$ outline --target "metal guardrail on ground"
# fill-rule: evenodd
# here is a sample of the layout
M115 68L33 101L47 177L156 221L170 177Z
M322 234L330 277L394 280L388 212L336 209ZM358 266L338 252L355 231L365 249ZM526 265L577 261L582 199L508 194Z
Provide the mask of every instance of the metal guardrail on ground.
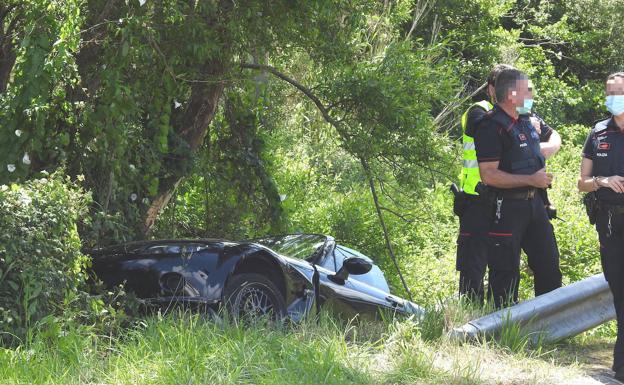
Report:
M501 330L505 324L517 323L522 327L522 331L528 334L530 339L535 342L539 339L545 342L555 341L576 335L616 318L612 295L602 273L583 280L558 289L509 308L503 309L478 319L469 322L461 327L454 329L451 333L451 338L460 341L472 340L482 336L496 336Z

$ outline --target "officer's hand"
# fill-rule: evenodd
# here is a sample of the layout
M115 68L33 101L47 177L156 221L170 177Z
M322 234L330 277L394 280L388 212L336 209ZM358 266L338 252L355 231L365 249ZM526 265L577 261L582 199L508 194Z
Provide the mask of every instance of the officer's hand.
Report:
M608 177L602 178L601 177L599 184L600 186L610 188L614 191L618 193L624 193L624 177L616 175Z
M541 135L541 123L539 119L531 115L530 120L537 133Z
M537 188L547 188L551 184L554 177L552 173L547 173L544 167L538 171L531 175L531 182L530 180L531 185Z

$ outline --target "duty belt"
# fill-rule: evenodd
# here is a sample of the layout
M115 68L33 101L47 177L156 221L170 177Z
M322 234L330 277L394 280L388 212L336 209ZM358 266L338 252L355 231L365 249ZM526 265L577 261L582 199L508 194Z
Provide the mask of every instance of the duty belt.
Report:
M500 190L496 192L498 196L506 199L527 200L534 198L536 194L537 190L534 188L530 188L522 190Z
M598 206L599 210L601 210L610 211L612 214L617 215L624 214L624 204L620 205L612 204L600 203L599 201Z

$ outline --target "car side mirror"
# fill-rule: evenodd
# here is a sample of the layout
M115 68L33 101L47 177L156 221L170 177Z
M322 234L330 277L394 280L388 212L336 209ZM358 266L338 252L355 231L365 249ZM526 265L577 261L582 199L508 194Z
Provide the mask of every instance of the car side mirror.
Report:
M344 284L346 280L350 274L357 275L365 274L369 272L372 268L372 263L365 259L357 257L351 257L344 260L342 266L336 274L329 275L328 278L332 281L338 284Z

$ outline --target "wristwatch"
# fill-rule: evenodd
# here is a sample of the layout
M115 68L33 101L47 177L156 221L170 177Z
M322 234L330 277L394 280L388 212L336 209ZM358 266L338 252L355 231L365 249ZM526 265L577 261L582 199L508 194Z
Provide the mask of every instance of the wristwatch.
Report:
M592 176L593 183L595 187L595 190L597 190L601 187L598 182L598 178L596 176Z

